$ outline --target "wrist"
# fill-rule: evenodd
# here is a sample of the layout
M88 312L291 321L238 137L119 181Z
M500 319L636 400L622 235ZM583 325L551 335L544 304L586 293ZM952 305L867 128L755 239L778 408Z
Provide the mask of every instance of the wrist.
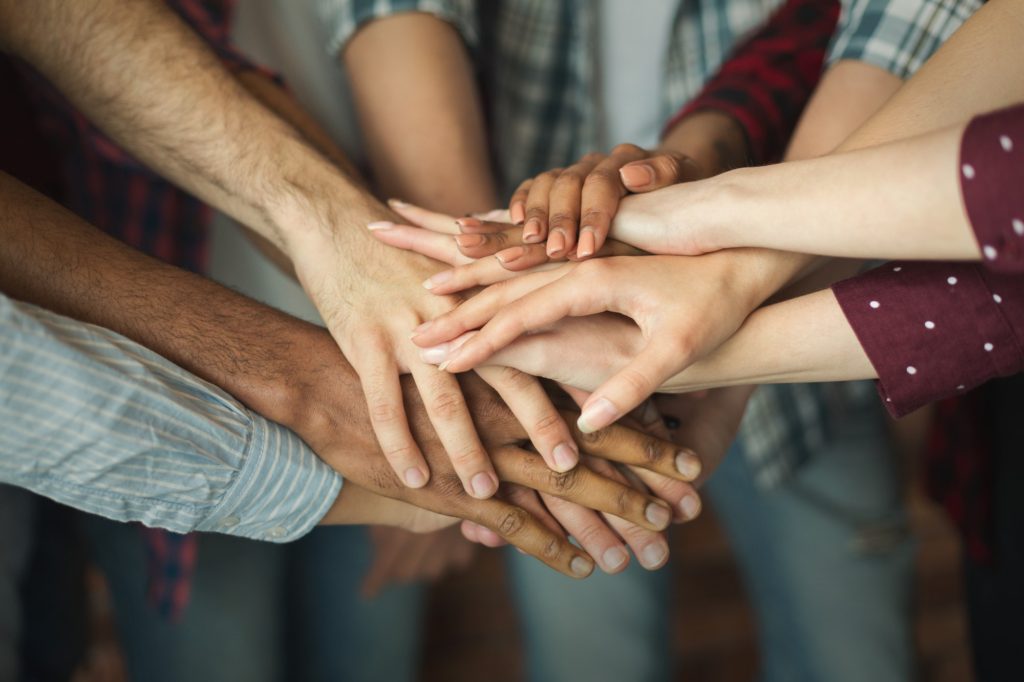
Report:
M658 148L684 154L692 159L702 171L701 176L707 178L749 164L749 147L744 129L734 118L720 111L709 109L704 109L692 113L683 118L667 132Z

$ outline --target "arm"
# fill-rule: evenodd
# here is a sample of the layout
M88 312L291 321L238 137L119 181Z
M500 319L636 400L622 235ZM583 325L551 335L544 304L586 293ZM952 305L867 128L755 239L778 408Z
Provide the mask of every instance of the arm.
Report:
M401 398L399 372L412 372L440 435L449 447L465 487L481 498L492 495L498 480L476 431L458 384L419 362L408 341L408 332L420 322L456 304L456 300L432 297L418 285L437 268L427 259L408 254L389 253L366 234L365 223L388 216L388 211L314 150L293 129L253 100L191 32L160 3L150 1L102 0L71 5L54 1L27 4L6 0L0 4L0 43L35 66L118 142L155 169L259 232L285 253L336 341L358 370L375 431L391 464L409 486L425 485L430 473L410 430Z

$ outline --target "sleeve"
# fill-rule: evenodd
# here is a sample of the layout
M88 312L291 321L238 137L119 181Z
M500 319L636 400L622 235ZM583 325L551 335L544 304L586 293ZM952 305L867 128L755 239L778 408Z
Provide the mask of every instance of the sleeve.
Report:
M961 142L959 172L962 202L980 247L986 266L996 272L1024 274L1024 159L1024 103L974 118L966 128Z
M135 343L108 330L75 321L0 295L0 452L0 481L29 489L67 505L119 521L137 521L183 534L195 530L222 532L253 539L286 542L304 535L325 515L340 490L342 480L293 433L248 411L230 396Z
M994 378L1016 374L1024 370L1024 275L995 273L975 263L893 262L834 285L832 291L877 373L879 391L889 412L897 418L938 399L961 394Z
M698 95L673 118L665 128L666 132L687 115L700 110L717 110L733 117L745 131L752 161L759 164L780 158L802 112L821 75L826 49L837 21L839 6L837 0L788 0L771 18L767 24L738 48Z
M476 0L318 0L318 13L321 20L328 28L327 52L333 56L342 52L355 34L365 25L375 20L402 13L417 12L430 14L452 25L471 49L475 49L479 43L479 34L476 7Z
M874 65L902 79L909 77L982 5L982 0L842 0L842 11L835 36L828 49L826 65L830 66L841 60L854 60Z

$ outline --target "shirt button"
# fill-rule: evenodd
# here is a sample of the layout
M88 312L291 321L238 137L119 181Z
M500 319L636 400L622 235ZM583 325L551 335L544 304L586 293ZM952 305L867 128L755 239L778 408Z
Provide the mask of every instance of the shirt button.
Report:
M275 539L279 539L283 537L287 534L287 530L284 528L279 526L271 529L269 533L270 538Z
M226 528L232 528L236 526L240 523L240 519L237 516L231 515L224 518L221 522L221 527Z

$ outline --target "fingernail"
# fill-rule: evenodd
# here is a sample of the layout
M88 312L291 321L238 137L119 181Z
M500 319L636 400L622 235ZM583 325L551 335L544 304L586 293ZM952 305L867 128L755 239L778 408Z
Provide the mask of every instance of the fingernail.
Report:
M579 429L584 433L592 433L610 424L618 418L621 414L619 410L606 398L601 397L595 400L585 408L579 417L577 423Z
M423 333L432 325L433 321L428 321L421 324L414 329L411 336L414 337Z
M521 223L525 218L525 208L523 202L516 202L510 207L509 214L510 220L515 224Z
M453 270L445 270L432 276L423 282L423 286L427 289L430 290L451 280L453 276Z
M580 556L575 556L570 562L570 569L574 575L581 577L586 577L592 572L593 568L592 562Z
M496 490L497 486L492 476L484 472L480 472L471 478L471 485L474 496L480 499L485 499L490 497Z
M534 243L540 241L540 223L536 218L532 218L524 224L523 235L523 241L527 243Z
M426 479L422 471L418 468L414 467L410 467L405 472L404 476L407 486L414 488L419 488L426 484Z
M592 228L584 227L581 232L577 248L577 255L580 257L588 257L594 253L596 243Z
M468 234L464 235L456 235L455 239L459 246L463 248L469 248L482 245L485 241L484 235L476 234Z
M561 230L557 230L549 234L546 251L549 256L554 256L561 253L565 247L565 237Z
M676 455L675 464L678 472L688 480L695 480L700 474L702 469L700 460L692 453L686 452L681 452Z
M513 247L494 254L498 261L504 265L512 263L521 258L526 253L526 249L523 247Z
M455 220L455 222L461 229L470 228L478 228L482 227L481 221L475 218L471 217L463 217Z
M605 551L602 556L602 561L606 570L614 570L622 566L628 558L625 552L620 547L612 547Z
M399 199L394 198L390 198L387 203L391 206L397 208L406 208L410 205L408 203Z
M671 521L671 511L660 504L650 503L645 510L645 517L652 525L659 529L667 527Z
M390 229L394 227L394 223L387 221L376 221L367 224L367 228L372 231L380 231Z
M679 504L680 509L686 520L691 520L697 517L701 509L701 504L698 497L694 495L687 494L682 499Z
M635 165L627 165L619 169L620 176L624 184L628 187L633 187L640 188L652 184L655 179L654 168L647 164L637 164Z
M442 345L424 349L420 349L419 354L421 360L429 364L437 365L445 361L448 355L448 344L444 344Z
M662 543L653 543L642 550L640 558L641 564L648 569L654 569L660 567L667 558L668 554L667 547Z
M458 357L462 350L462 346L454 349L449 352L446 360L440 364L438 368L442 371L446 371L449 365Z
M558 471L563 472L572 469L578 463L578 452L567 443L561 443L553 449L553 458Z

